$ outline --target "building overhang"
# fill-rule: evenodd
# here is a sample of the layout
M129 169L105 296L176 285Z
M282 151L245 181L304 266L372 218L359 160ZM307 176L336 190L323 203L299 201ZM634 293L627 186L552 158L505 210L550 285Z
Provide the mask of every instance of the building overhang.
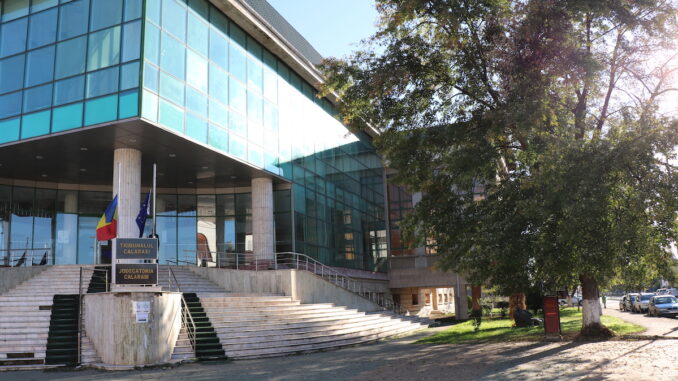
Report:
M250 187L252 177L270 177L277 186L289 183L286 179L250 165L222 153L204 144L198 143L163 128L156 126L141 119L135 118L108 124L79 129L11 143L0 146L0 178L53 183L100 185L111 185L113 178L113 151L117 148L134 148L142 151L142 186L147 187L152 185L152 164L157 163L157 182L159 188L215 188Z

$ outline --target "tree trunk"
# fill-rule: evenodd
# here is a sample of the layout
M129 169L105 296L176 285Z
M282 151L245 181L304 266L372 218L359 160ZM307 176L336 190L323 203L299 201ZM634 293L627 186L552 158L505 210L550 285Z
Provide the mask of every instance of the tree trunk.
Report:
M481 296L481 286L479 285L472 285L472 292L471 290L472 296L472 310L480 310L481 308L480 300Z
M613 333L601 323L602 309L599 300L599 291L597 281L593 278L587 275L581 275L579 276L582 288L582 328L579 336L588 337L608 337L613 336Z
M514 314L517 309L526 309L526 298L524 293L514 293L509 298L509 311L510 319L514 321Z

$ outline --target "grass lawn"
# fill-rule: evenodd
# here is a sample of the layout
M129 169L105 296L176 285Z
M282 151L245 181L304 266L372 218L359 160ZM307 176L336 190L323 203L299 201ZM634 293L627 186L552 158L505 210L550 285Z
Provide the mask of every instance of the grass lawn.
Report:
M472 340L503 341L538 341L544 338L544 327L512 328L513 321L509 319L483 319L480 330L476 333L473 328L472 321L468 321L454 325L442 332L419 340L419 343L437 344L456 343ZM562 308L561 313L561 327L564 338L572 338L580 331L582 315L576 308ZM604 314L601 318L603 324L619 335L642 332L645 328Z

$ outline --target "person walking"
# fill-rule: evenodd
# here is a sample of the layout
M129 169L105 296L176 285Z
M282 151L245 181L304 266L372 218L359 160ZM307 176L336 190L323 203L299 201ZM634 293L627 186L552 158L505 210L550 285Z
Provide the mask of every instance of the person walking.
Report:
M606 296L604 295L603 294L602 299L603 306L606 310Z

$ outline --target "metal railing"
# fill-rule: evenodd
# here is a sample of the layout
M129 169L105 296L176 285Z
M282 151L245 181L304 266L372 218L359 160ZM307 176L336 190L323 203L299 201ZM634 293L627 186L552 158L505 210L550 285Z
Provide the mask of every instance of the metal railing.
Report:
M362 282L344 274L332 267L325 265L318 261L302 253L286 252L276 253L276 269L292 269L308 271L325 280L339 287L356 294L373 302L386 310L389 310L399 314L405 313L401 306L383 293L374 291L364 286Z
M200 259L196 257L196 261L176 260L167 260L167 263L179 265L181 264L208 267L227 268L227 269L260 271L282 269L292 269L308 271L333 284L369 300L375 303L384 309L400 314L406 314L407 310L403 308L383 293L373 291L363 285L363 283L353 278L302 253L287 252L275 253L275 260L259 259L251 252L242 253L228 252L209 252L209 258Z
M173 291L172 282L173 279L176 286L176 291L181 294L181 299L182 305L181 307L182 325L186 330L189 341L195 353L196 347L196 326L188 308L188 305L185 299L181 290L180 285L171 267L172 266L168 266L168 275L169 289ZM178 264L179 261L173 261Z
M46 248L30 249L23 248L19 249L0 249L0 267L17 267L34 266L49 265L53 264L51 252L51 248Z
M83 301L83 271L92 271L92 277L97 271L104 272L105 288L105 292L109 292L109 269L99 269L80 266L79 271L79 277L78 294L79 298L78 300L79 306L78 327L77 331L78 339L78 343L77 347L78 349L77 356L78 364L82 363L81 362L82 348L82 327L83 307L82 309ZM99 265L102 266L112 266L110 265ZM90 280L91 282L91 275Z

